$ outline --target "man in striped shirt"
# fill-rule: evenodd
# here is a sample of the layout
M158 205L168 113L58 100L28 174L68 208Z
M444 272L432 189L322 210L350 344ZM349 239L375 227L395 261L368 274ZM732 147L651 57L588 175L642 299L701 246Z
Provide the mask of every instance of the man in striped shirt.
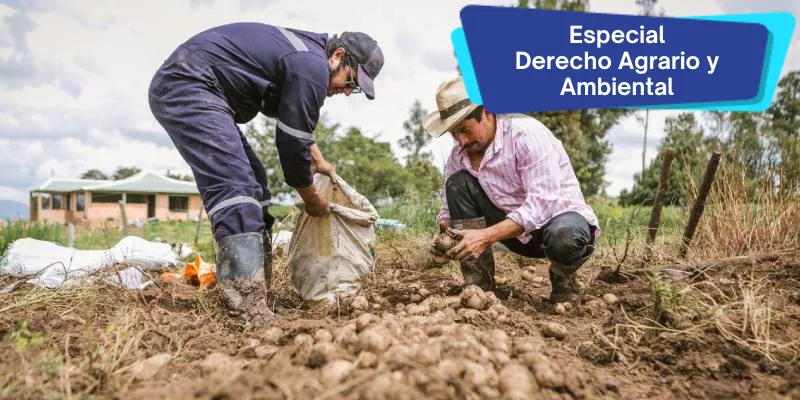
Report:
M553 303L574 300L579 289L576 272L593 252L596 238L599 233L597 217L585 201L570 161L560 141L539 121L529 116L513 114L495 115L469 101L462 77L441 84L437 92L438 111L429 115L424 122L425 129L436 138L448 131L457 143L449 156L445 170L445 185L440 212L437 217L440 232L450 231L463 239L445 255L434 250L434 255L442 260L459 259L466 284L475 284L486 290L494 289L494 262L491 246L499 241L514 253L530 258L546 258L550 260L549 276L552 288L550 299Z
M206 30L186 40L169 56L153 77L149 90L150 108L192 170L219 247L217 258L217 278L236 309L241 301L250 302L250 298L231 289L230 280L265 281L261 286L269 287L271 279L271 230L273 219L267 211L271 198L267 185L267 172L236 124L245 124L261 113L276 120L276 144L286 183L297 190L309 215L321 216L329 212L328 202L313 186L313 173L318 172L335 178L335 170L323 157L314 141L313 135L325 98L334 95L364 92L370 101L375 98L374 82L384 63L383 54L376 41L366 34L358 32L345 32L338 36L249 22L223 25ZM250 290L256 300L266 308L263 290Z

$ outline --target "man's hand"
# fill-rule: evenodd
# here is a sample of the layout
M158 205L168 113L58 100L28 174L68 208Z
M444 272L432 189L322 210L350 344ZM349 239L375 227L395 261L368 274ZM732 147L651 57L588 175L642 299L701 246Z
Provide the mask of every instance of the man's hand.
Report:
M451 226L451 222L450 218L443 218L438 222L439 233L443 233L447 231Z
M336 183L336 174L335 167L323 159L318 160L313 163L312 172L316 173L320 173L329 176L334 184Z
M298 189L297 190L303 200L305 207L305 212L311 216L316 217L326 216L330 211L330 206L327 199L317 191L313 184L307 187Z
M456 259L462 261L470 261L478 259L488 248L492 244L491 235L486 229L468 230L459 230L451 229L448 231L462 239L451 249L446 254L447 258Z
M336 186L336 176L335 167L324 159L316 143L315 143L310 146L310 151L312 158L312 173L320 173L329 176L334 186Z

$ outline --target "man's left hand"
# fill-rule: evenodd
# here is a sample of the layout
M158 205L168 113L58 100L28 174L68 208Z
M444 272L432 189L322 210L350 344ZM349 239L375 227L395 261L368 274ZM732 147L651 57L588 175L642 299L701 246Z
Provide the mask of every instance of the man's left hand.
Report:
M455 247L449 250L446 254L447 258L456 259L462 261L470 261L478 259L487 249L491 245L488 232L482 229L474 230L461 230L449 229L450 232L462 238Z
M312 172L319 173L326 175L330 177L334 185L336 184L336 176L335 167L331 164L324 160L319 160L314 163Z

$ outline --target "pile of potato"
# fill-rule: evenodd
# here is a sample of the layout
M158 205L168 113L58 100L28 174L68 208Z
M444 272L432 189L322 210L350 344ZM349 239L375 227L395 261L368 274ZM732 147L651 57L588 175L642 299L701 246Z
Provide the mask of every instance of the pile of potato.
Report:
M355 319L333 331L321 329L311 334L300 334L291 339L292 362L318 371L318 379L321 387L328 388L371 373L376 375L357 387L363 396L371 398L395 398L401 394L431 398L452 397L454 390L482 398L524 399L542 395L542 390L553 390L552 394L583 390L585 378L566 371L542 354L548 340L563 339L567 332L546 324L541 328L559 331L548 339L541 335L511 337L504 330L495 328L484 329L471 323L475 318L483 318L487 321L506 321L514 315L490 292L485 292L474 285L464 289L459 297L429 296L420 302L397 306L394 310L373 312L368 305L357 310ZM272 343L257 352L269 355L274 347L287 339L278 328L270 328L263 337Z

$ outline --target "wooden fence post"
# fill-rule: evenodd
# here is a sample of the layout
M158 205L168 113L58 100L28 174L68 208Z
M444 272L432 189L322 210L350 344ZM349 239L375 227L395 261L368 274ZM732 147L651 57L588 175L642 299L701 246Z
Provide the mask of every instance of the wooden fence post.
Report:
M75 224L70 222L69 224L68 222L68 247L73 247L75 246L76 236L76 229Z
M657 231L660 225L661 213L669 182L671 164L676 154L675 148L666 148L663 153L663 160L661 168L658 189L654 200L648 227L648 233L646 239L645 257L644 258L645 262L649 261L652 254L652 245L655 239Z
M196 232L194 242L195 252L196 250L198 245L201 226L203 221L203 213L204 209L205 208L201 207L198 216L198 222L196 228Z
M695 201L684 232L678 255L678 258L684 259L686 256L697 225L704 210L706 200L718 166L721 152L714 152L710 159L704 174L699 190L697 199Z
M122 227L123 237L128 236L128 226L127 221L125 204L124 200L121 200L117 203L119 203L121 219Z

